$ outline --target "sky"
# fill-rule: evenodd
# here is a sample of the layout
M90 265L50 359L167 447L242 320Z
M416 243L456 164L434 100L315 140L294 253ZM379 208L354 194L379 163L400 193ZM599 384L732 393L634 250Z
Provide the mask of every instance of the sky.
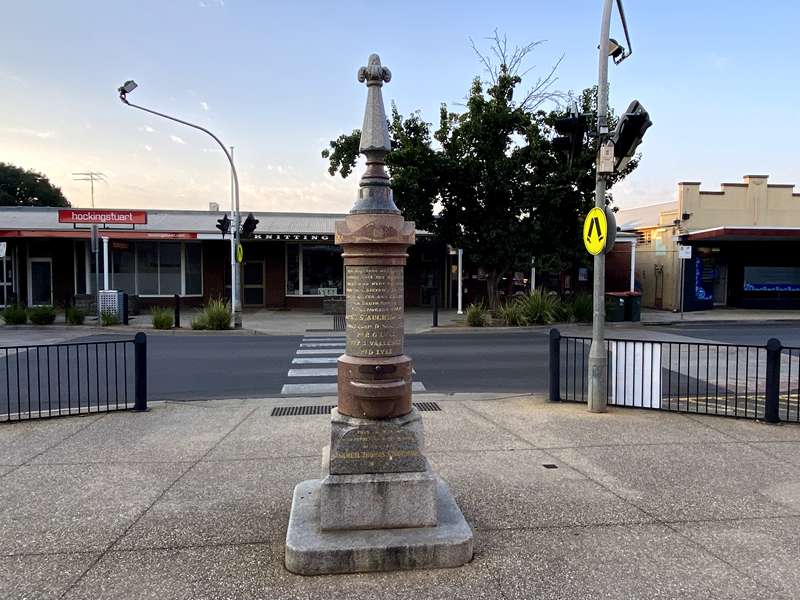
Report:
M469 40L485 51L495 29L514 46L545 40L530 57L528 81L548 71L562 56L554 89L578 91L595 83L602 0L450 1L403 2L228 0L2 0L0 68L0 160L44 172L75 206L90 207L89 183L73 181L72 173L92 170L104 173L107 181L95 185L96 207L207 209L211 201L230 206L230 169L212 139L201 132L121 105L115 91L128 78L140 84L129 100L207 127L235 151L243 211L346 212L356 198L357 178L330 177L320 153L330 139L361 126L366 92L355 73L375 51L394 76L383 89L387 110L393 100L404 115L416 110L435 125L442 101L457 111L474 76L483 74ZM800 4L784 0L754 3L741 0L624 0L634 54L622 64L609 66L610 106L620 113L635 98L648 108L653 124L640 147L643 157L639 169L612 190L616 204L623 208L673 200L678 181L702 181L704 189L717 190L720 182L739 182L745 174L768 174L771 182L800 184L800 164L794 143L800 136L800 120L797 115ZM622 42L624 36L615 10L611 35Z

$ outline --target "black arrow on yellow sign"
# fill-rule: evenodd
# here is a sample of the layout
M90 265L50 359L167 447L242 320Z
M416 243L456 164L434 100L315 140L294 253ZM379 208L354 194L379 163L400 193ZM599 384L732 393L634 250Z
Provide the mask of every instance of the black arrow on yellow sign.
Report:
M602 235L601 228L598 217L594 216L592 219L587 237L587 242L591 241L592 234L596 226L597 232L597 237L598 241L602 241L604 236Z

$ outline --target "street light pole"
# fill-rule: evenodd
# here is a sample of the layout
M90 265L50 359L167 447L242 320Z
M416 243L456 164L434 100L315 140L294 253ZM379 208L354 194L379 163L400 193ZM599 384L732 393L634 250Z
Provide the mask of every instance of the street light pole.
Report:
M188 126L206 133L218 144L229 161L233 178L235 213L233 238L235 247L239 246L241 220L239 206L239 185L238 176L232 156L219 138L207 129L199 125L131 103L127 99L126 95L138 86L133 82L128 80L119 90L120 100L126 105L163 118ZM235 261L232 277L232 307L234 328L242 328L240 295L237 293L241 279L241 264Z
M601 252L594 256L593 283L593 313L592 338L588 360L588 411L593 412L607 412L607 358L604 335L605 313L604 306L605 284L605 253ZM599 167L600 150L608 134L607 114L608 110L608 70L610 25L613 0L604 0L600 37L597 112L597 132L598 150L596 168L595 206L605 211L606 180Z

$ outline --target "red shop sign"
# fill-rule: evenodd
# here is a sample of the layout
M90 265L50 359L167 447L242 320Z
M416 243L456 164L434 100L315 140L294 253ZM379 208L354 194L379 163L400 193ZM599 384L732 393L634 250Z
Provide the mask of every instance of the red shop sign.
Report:
M58 223L91 224L147 224L147 212L134 210L109 210L87 209L62 209L58 211Z

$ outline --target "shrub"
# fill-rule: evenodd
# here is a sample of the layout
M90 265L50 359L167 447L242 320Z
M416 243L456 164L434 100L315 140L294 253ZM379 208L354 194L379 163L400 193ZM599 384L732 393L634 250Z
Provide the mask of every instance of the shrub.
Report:
M467 307L466 314L466 319L468 324L473 327L482 327L490 325L490 317L488 311L483 304L471 304Z
M230 329L232 314L230 306L227 302L221 299L211 299L201 314L204 317L207 328L213 330L219 330Z
M33 324L40 325L48 325L54 323L56 316L56 311L54 307L49 305L44 305L42 306L37 306L33 307L28 310L28 318Z
M204 330L208 329L208 322L206 318L205 313L201 313L192 319L191 324L191 329L196 330Z
M151 309L152 323L154 328L164 330L173 328L173 312L167 308L155 307Z
M529 324L551 324L557 319L560 302L559 298L555 295L541 290L537 290L519 300L526 320Z
M2 316L6 325L21 325L26 323L28 317L25 308L20 305L16 304L7 306L2 312Z
M503 305L499 306L496 311L497 318L507 326L523 326L527 324L522 304L518 298L514 298Z
M119 318L116 312L109 311L105 311L100 314L102 326L111 326L120 324Z
M73 306L66 308L65 313L65 319L67 324L74 325L82 325L84 322L87 313L83 310Z
M583 293L575 296L572 302L572 311L574 319L579 322L591 322L593 318L593 300L591 294Z

